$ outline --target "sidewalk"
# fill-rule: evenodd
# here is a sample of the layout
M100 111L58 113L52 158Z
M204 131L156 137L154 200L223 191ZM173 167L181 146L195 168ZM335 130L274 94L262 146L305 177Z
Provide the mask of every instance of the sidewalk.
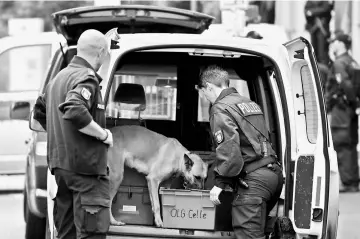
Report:
M359 227L360 223L360 208L359 204L360 200L360 193L341 193L340 196L340 211L339 220L338 233L337 238L342 239L360 239Z

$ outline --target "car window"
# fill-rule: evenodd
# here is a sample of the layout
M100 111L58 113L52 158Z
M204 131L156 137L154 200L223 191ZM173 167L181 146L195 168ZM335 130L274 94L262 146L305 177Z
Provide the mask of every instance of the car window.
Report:
M146 109L141 112L141 118L146 119L163 120L176 121L176 107L177 89L176 85L177 79L177 69L175 66L163 65L154 65L150 67L148 66L138 64L140 65L125 65L115 73L109 97L107 108L107 117L123 118L132 119L138 118L140 112L132 110L128 110L123 103L114 102L114 96L116 91L121 83L133 83L142 85L145 91L146 103Z
M38 90L45 74L46 70L48 66L48 62L51 56L51 44L43 44L41 45L32 45L16 47L10 49L0 54L0 92L8 92L25 91Z
M198 113L197 118L198 122L209 122L209 110L210 104L209 102L203 95L199 94L198 103ZM236 75L231 75L230 78L230 87L234 87L239 93L241 95L245 97L250 98L250 95L248 85L246 81L241 79Z

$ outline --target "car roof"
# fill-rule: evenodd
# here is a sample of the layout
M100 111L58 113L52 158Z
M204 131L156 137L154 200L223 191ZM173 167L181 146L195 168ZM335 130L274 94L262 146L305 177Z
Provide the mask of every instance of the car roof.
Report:
M234 48L238 50L251 51L258 54L262 54L274 59L275 60L280 57L287 57L287 53L286 49L282 44L282 42L276 43L271 41L267 41L240 37L229 37L213 36L194 34L158 34L152 33L150 34L121 34L119 42L120 50L113 50L115 55L119 54L124 51L142 47L172 45L199 45L199 48L204 47L215 47L228 48L226 47Z
M59 35L55 32L42 32L40 33L28 34L11 36L7 36L0 39L0 51L3 51L9 48L27 45L47 44L51 44L55 42L64 42L64 41L63 37Z

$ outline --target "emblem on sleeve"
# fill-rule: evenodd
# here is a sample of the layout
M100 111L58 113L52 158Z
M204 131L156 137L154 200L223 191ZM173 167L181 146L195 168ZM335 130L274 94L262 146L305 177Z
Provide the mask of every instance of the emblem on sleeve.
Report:
M86 100L89 100L91 96L91 92L87 89L84 87L83 89L82 87L81 93L82 97Z
M217 130L219 131L215 132L214 136L215 136L216 141L218 144L222 143L224 139L223 134L221 130Z

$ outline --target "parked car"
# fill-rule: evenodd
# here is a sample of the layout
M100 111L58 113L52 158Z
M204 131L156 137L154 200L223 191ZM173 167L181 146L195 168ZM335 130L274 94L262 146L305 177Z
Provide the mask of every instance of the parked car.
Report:
M105 33L115 28L120 33L119 48L111 50L110 59L97 71L103 79L101 83L106 108L107 128L128 124L137 124L164 135L178 139L189 151L199 154L204 160L213 160L212 136L209 132L208 110L210 104L200 97L195 89L201 69L210 64L218 64L228 71L230 76L230 85L234 87L243 95L252 99L263 109L272 142L283 168L285 183L281 197L271 215L287 219L290 236L301 238L336 238L338 215L338 184L339 180L336 154L334 150L324 105L319 74L312 47L308 41L301 38L282 44L243 38L221 37L215 38L200 34L208 27L212 20L209 16L189 11L145 6L120 6L116 7L95 7L71 9L53 14L57 31L67 39L67 46L55 55L45 81L39 93L43 92L47 84L70 60L76 53L76 41L83 31L90 28L97 29ZM113 202L112 211L115 218L127 222L125 226L111 226L109 232L110 238L233 238L230 213L220 213L231 210L231 204L223 203L214 220L212 229L204 229L204 225L197 219L189 226L174 225L169 228L156 228L153 220L145 176L127 167L123 181ZM54 227L52 221L52 200L56 194L56 184L52 175L48 172L48 214L42 210L42 217L48 216L48 238L55 238ZM45 164L45 156L36 157L36 147L38 143L46 144L46 137L40 125L30 115L30 128L35 131L33 145L29 154ZM176 190L181 190L175 186L172 204L161 201L163 217L165 212L164 206L175 206L185 198L176 194ZM124 103L136 104L147 102L142 112L125 110ZM186 205L190 208L200 204L195 198L192 204ZM127 94L120 94L126 82ZM204 183L211 189L211 177ZM35 177L45 177L45 165L42 174Z
M15 174L25 174L25 169L26 157L32 133L28 126L28 114L37 97L38 91L43 80L49 61L54 49L58 48L59 41L56 32L50 32L48 33L43 33L27 35L8 36L0 39L0 136L0 174L14 175ZM55 48L53 43L58 44ZM14 109L16 109L16 114L14 114Z
M59 46L59 39L61 39L56 32L45 32L39 33L4 37L0 39L0 136L0 174L7 175L14 175L25 174L29 177L29 165L33 165L37 163L30 159L28 154L29 146L33 144L33 133L29 128L29 111L33 106L38 95L39 88L44 82L45 74L48 67L51 57ZM43 192L31 187L26 179L24 190L24 218L27 222L27 228L37 224L38 218L29 208L30 198L35 197L42 197L46 200L46 191ZM41 153L41 145L38 145L37 152ZM46 185L45 179L42 183ZM13 180L10 176L9 180Z

